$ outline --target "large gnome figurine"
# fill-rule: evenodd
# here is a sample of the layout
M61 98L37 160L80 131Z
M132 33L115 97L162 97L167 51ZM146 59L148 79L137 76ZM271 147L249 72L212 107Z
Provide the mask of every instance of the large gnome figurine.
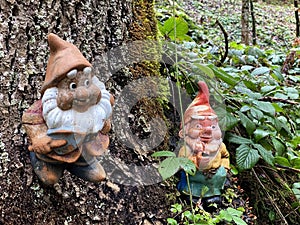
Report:
M229 154L224 143L222 141L222 133L218 124L218 117L210 105L209 100L209 91L205 82L201 81L198 83L199 89L199 93L185 112L182 127L179 133L179 136L184 139L184 145L180 148L179 157L187 157L194 163L197 169L196 174L187 178L184 172L182 172L180 181L178 184L178 190L185 194L189 195L188 183L194 200L196 201L200 198L209 203L220 203L220 199L221 191L224 187L227 171L229 168Z
M110 129L110 119L112 111L113 98L103 85L93 73L91 65L80 52L76 46L63 40L56 35L52 33L48 35L48 41L50 48L50 55L47 67L45 80L41 90L42 98L33 104L23 115L22 120L25 130L29 137L31 143L29 147L31 162L35 172L41 181L48 185L56 183L66 170L83 179L94 182L98 182L106 178L106 174L96 157L105 153L109 143L109 139L107 135Z

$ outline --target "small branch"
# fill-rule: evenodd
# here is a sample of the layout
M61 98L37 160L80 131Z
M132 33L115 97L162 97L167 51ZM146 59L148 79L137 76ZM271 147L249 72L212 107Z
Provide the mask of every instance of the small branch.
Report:
M225 42L225 52L220 61L221 64L224 63L228 55L229 44L228 41L228 35L226 31L222 25L219 21L220 20L216 20L216 23L220 28L224 36Z
M274 165L278 168L280 168L292 171L298 173L300 173L300 169L293 168L281 165L277 164Z
M286 99L279 98L275 97L268 96L264 97L263 97L258 100L272 102L280 102L289 104L296 105L300 104L300 103Z

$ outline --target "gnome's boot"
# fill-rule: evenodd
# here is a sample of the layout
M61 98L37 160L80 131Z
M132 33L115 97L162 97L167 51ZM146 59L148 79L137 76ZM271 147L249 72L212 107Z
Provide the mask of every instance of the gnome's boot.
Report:
M98 161L94 156L93 159L88 161L89 162L81 162L81 159L77 160L79 161L74 163L68 166L67 170L76 176L88 181L93 182L99 182L105 179L106 178L106 174L103 168Z
M33 167L36 174L43 183L47 185L52 185L58 182L58 181L63 174L64 169L64 165L61 163L54 163L46 162L37 158L35 153L34 152L30 152L30 155L31 163Z

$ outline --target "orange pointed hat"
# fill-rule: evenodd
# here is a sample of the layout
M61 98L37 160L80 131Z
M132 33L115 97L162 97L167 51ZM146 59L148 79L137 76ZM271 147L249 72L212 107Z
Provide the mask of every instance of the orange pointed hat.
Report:
M203 81L199 81L198 83L199 91L198 95L196 97L186 110L184 114L184 124L188 123L192 119L199 119L204 116L211 115L217 115L211 107L209 101L209 90L206 83Z
M85 67L90 67L92 66L86 59L75 45L65 41L56 35L51 32L48 36L48 41L50 49L50 56L48 61L45 80L43 85L41 89L41 93L43 94L45 90L51 87L55 87L66 75L70 70L75 69L81 70Z

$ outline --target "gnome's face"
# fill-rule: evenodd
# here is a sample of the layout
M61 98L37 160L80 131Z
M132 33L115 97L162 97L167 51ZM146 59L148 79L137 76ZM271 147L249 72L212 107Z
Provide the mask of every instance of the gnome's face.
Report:
M188 136L193 139L200 139L201 142L208 143L212 142L213 140L217 140L221 139L222 135L222 133L219 127L217 117L216 115L203 115L201 116L197 116L197 118L192 119L186 127L187 127L187 136Z
M74 69L67 73L67 76L58 83L57 88L58 92L57 97L57 106L62 110L68 110L72 108L79 112L85 112L89 107L98 103L101 97L101 92L99 88L92 82L92 72L90 67L85 67L82 71L78 71Z

